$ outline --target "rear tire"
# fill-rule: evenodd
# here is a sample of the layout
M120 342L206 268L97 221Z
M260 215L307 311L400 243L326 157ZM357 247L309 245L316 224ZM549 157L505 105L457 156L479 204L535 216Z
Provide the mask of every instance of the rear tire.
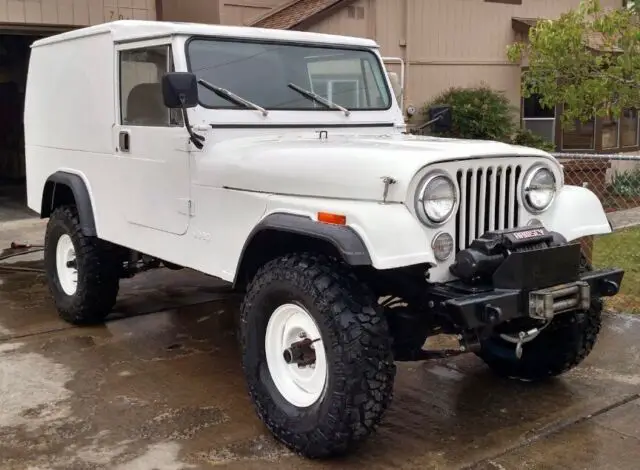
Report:
M272 261L261 268L249 286L241 310L240 333L243 357L243 367L250 394L259 416L276 438L294 451L308 458L322 458L346 453L372 433L391 402L396 369L391 352L391 341L386 321L374 295L341 263L321 256L302 254L286 256ZM307 370L286 362L280 349L298 338L318 339L313 335L319 335L319 341L313 344L313 368Z
M62 206L55 209L49 219L46 231L44 256L45 268L49 288L60 317L67 322L77 325L101 323L111 311L115 303L119 288L119 265L117 255L110 244L95 237L84 235L81 230L77 209L73 206Z

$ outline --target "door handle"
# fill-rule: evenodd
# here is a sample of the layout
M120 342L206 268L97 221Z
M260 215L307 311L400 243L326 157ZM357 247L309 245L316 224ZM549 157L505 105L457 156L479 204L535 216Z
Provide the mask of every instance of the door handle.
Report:
M119 150L122 152L129 152L130 150L130 135L128 131L120 131L119 134Z

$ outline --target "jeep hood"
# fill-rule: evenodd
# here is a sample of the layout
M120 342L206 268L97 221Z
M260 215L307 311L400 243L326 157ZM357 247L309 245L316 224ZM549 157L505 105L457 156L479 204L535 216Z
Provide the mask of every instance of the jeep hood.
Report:
M199 163L200 170L211 164L210 171L200 172L200 178L209 179L200 183L234 189L285 195L377 201L382 201L384 188L383 177L391 177L398 182L388 189L388 202L404 202L411 182L418 171L425 166L440 161L464 158L489 158L493 156L539 156L543 158L550 158L547 153L534 149L489 141L465 140L415 136L402 134L385 136L343 136L329 133L328 138L322 139L315 133L310 132L305 135L288 135L230 139L215 145L210 156Z

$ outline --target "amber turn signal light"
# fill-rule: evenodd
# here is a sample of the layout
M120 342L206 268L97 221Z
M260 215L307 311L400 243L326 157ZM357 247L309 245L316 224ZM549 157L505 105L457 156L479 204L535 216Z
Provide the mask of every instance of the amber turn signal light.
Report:
M343 215L324 212L318 212L317 217L318 221L323 223L339 225L346 225L346 216Z

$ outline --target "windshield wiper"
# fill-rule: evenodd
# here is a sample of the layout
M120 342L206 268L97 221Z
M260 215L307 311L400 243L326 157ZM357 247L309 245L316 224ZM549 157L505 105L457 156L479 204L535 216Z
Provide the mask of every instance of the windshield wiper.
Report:
M237 95L228 90L214 85L202 79L198 79L198 83L202 85L206 88L215 93L219 96L240 106L243 106L247 108L252 108L261 112L264 116L268 116L268 111L260 106Z
M351 114L350 110L339 105L313 92L300 87L293 83L289 83L288 87L296 91L302 95L308 98L318 102L324 105L328 108L336 109L340 110L345 113L346 117Z

